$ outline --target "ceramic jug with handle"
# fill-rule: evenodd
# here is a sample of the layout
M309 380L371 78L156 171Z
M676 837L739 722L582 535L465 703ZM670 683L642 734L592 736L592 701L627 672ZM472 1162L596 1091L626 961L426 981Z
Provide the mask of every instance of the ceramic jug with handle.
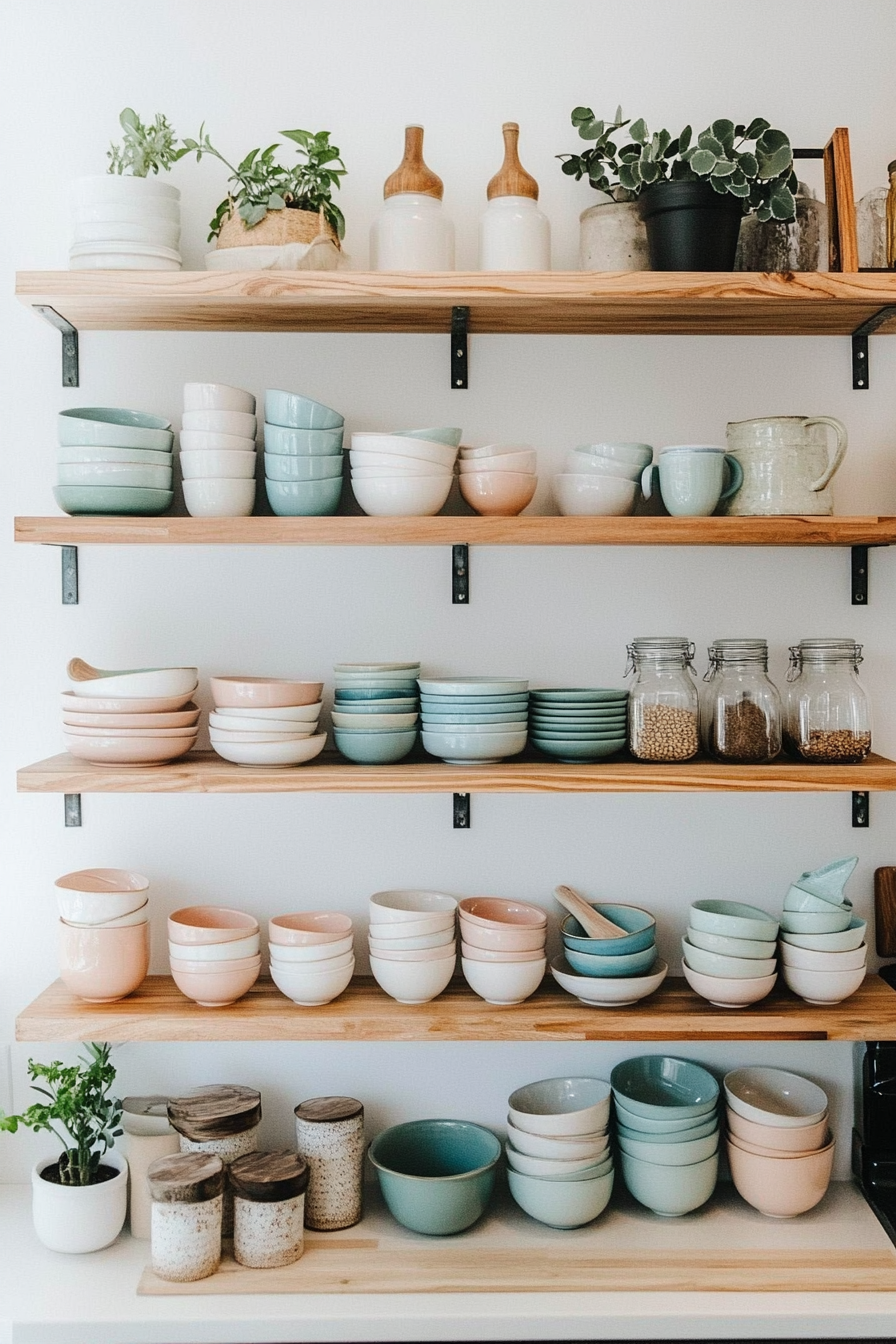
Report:
M743 482L740 489L724 503L727 514L738 516L775 515L829 515L833 513L833 498L828 485L842 462L847 448L847 431L839 420L826 416L781 416L728 423L727 429L727 450L743 468ZM832 449L828 446L826 429L834 431L836 441Z

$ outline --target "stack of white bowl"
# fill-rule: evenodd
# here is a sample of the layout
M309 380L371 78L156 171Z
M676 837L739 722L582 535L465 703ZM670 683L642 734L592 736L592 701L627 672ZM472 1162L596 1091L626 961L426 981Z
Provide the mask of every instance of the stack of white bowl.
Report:
M110 672L93 668L79 659L72 659L67 667L72 689L62 694L65 749L79 759L102 765L160 764L183 756L194 746L198 735L199 708L190 700L198 684L198 669L189 667Z
M532 1218L556 1228L574 1228L593 1221L607 1206L613 1189L614 1167L608 1132L611 1090L606 1081L590 1078L554 1078L526 1085L510 1095L505 1151L508 1165L508 1181L513 1198Z
M430 428L392 433L353 433L350 454L352 487L356 500L365 513L371 516L429 516L437 514L447 501L454 478L454 468L462 431L457 428Z
M284 995L300 1006L320 1006L338 997L349 985L354 971L353 926L351 918L345 914L320 911L275 916L269 922L269 948L271 977Z
M463 899L458 906L462 946L462 972L469 986L487 1002L502 1005L520 1003L532 995L542 982L546 967L545 945L548 918L542 908L503 898L478 896Z
M174 437L169 420L151 414L119 408L91 407L66 410L58 415L57 485L53 493L57 504L68 514L158 515L169 508L173 500L172 452Z
M73 189L73 234L70 258L70 269L139 269L171 271L180 269L180 189L159 180L157 176L144 178L109 173L76 179Z
M224 759L238 764L282 768L306 763L320 754L326 742L326 733L317 733L323 683L260 677L217 676L210 678L210 687L216 710L209 715L210 738L213 749Z
M376 892L369 900L369 946L371 971L378 984L389 996L401 1003L414 1004L427 1002L441 993L452 979L456 966L456 899L443 893L412 890Z
M168 919L168 948L172 978L185 996L206 1007L224 1006L234 1002L248 992L259 976L261 964L259 925L254 917L241 911L212 906L193 906L175 911Z
M479 515L516 516L532 501L537 485L536 465L537 457L535 449L526 444L495 444L477 448L461 447L459 451L459 486L462 497Z
M683 974L696 993L719 1007L744 1007L765 998L775 985L777 974L775 951L779 922L759 908L728 900L700 900L691 905L687 935L682 939Z
M795 994L812 1004L832 1004L842 1001L857 991L866 976L867 947L864 941L866 923L854 916L852 903L843 895L843 886L859 861L855 857L828 864L823 868L802 874L798 882L792 885L784 902L779 947L784 981Z
M565 471L554 477L554 495L561 514L580 516L617 516L632 514L640 494L639 480L645 466L652 462L653 450L650 445L635 443L598 443L579 447L566 453Z
M184 387L184 409L180 442L180 461L183 477L184 500L189 514L198 517L238 517L251 515L255 504L257 467L255 397L243 389L212 383L187 383Z
M422 742L426 751L450 764L491 764L524 751L528 730L528 680L481 677L462 677L447 679L420 679Z
M335 695L332 717L336 747L348 760L365 764L384 764L397 762L409 754L416 742L419 713L418 679L420 662L339 664L335 665Z
M142 875L124 870L99 868L76 871L60 877L55 884L59 916L59 950L61 978L72 993L87 1001L105 1002L118 1000L137 989L145 977L149 964L150 938L148 900L149 880Z

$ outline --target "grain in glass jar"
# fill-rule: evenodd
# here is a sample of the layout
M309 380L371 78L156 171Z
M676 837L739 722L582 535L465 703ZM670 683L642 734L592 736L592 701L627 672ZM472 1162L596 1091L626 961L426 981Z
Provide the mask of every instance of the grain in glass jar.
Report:
M234 1257L238 1263L255 1268L278 1268L293 1263L301 1257L304 1247L304 1210L308 1173L307 1166L294 1151L247 1154L229 1165L228 1174L234 1197Z
M363 1103L349 1097L322 1097L308 1100L295 1108L297 1147L309 1170L309 1181L305 1204L305 1223L314 1230L327 1231L351 1227L361 1219L362 1209L364 1148Z
M708 650L709 666L701 699L701 718L704 748L717 759L734 763L764 763L772 760L780 753L782 736L782 706L780 694L768 676L768 650L766 641L759 639L715 640Z
M197 1089L190 1096L170 1101L168 1108L169 1120L180 1136L181 1153L200 1152L216 1154L227 1165L246 1154L257 1151L258 1128L261 1118L261 1094L254 1089L237 1085L214 1085ZM223 1235L228 1238L233 1232L233 1194L228 1187L225 1191L223 1217Z
M626 675L634 671L635 679L629 695L629 749L637 759L655 762L679 762L695 757L699 748L698 721L698 695L692 672L693 644L684 637L639 637L628 648L629 660Z
M226 1179L224 1163L217 1155L206 1153L166 1155L152 1163L146 1174L152 1202L151 1217L151 1246L152 1268L159 1277L173 1282L193 1282L215 1273L220 1262L221 1250L223 1194Z
M862 646L851 639L812 638L792 647L785 715L785 746L795 755L806 761L825 764L849 764L862 762L871 750L871 705L858 677L858 668L862 660Z

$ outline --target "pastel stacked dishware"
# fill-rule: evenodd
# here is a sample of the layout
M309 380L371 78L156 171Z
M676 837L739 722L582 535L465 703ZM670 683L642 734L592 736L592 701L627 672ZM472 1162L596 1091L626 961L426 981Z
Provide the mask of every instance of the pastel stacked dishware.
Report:
M268 927L271 977L282 993L300 1006L320 1006L338 997L349 985L354 971L353 926L351 918L345 914L323 911L312 911L272 917Z
M668 973L668 964L657 956L655 939L656 921L649 912L630 905L589 902L595 910L622 930L616 937L589 937L575 916L569 914L561 922L560 928L565 954L551 961L551 975L563 988L587 1005L611 1007L629 1006L656 991Z
M462 970L465 979L475 993L490 1003L502 1005L521 1003L535 992L543 981L546 966L545 945L547 926L547 915L540 907L498 897L476 896L462 899L458 906L461 936Z
M627 734L628 691L602 688L543 688L530 691L529 708L529 730L531 743L547 755L565 762L591 762L616 753L625 746Z
M145 978L149 966L150 938L148 901L149 879L137 873L111 868L95 868L69 873L56 880L55 886L59 916L59 967L62 980L74 995L89 1002L108 1002L120 999L135 991Z
M194 746L198 736L199 708L191 701L198 684L198 669L194 667L138 669L119 671L97 670L76 657L67 664L72 689L62 694L64 745L71 755L95 764L117 766L162 764L184 755Z
M696 993L716 1006L731 1008L745 1007L766 997L775 985L777 976L776 945L778 922L769 914L754 906L727 900L700 900L691 905L687 932L682 942L684 976Z
M339 506L343 484L343 449L344 417L333 409L300 394L269 389L265 394L264 455L266 493L273 512L280 516L322 516L335 514Z
M827 1190L832 1175L835 1145L828 1123L828 1097L822 1088L803 1076L771 1067L748 1067L728 1072L723 1082L727 1105L727 1151L732 1180L737 1190L747 1202L767 1216L782 1218L803 1214L820 1202Z
M190 515L200 517L235 517L251 515L255 504L257 467L255 397L245 390L216 383L187 383L184 387L184 408L180 441L180 460L185 504Z
M116 269L172 271L181 269L180 240L180 190L156 176L142 177L109 172L77 178L72 187L72 241L70 249L70 269Z
M653 450L650 445L635 443L598 443L581 446L567 453L563 472L556 475L553 483L555 500L561 514L573 516L618 516L632 514L640 495L639 480L644 469L652 460Z
M859 860L852 857L803 874L790 888L784 902L779 947L784 981L797 996L813 1004L831 1004L840 1002L856 992L865 978L867 963L867 947L864 941L865 923L854 916L853 906L842 890Z
M718 1114L719 1084L705 1068L691 1061L663 1055L645 1055L622 1062L612 1070L611 1077L615 1108L616 1136L624 1181L633 1198L659 1215L673 1217L693 1211L711 1198L718 1176L719 1119Z
M389 433L362 432L353 434L350 453L352 488L357 502L365 513L371 516L430 516L438 513L446 503L452 486L461 430L454 428L435 428Z
M427 752L451 764L493 764L507 757L519 754L526 747L528 722L528 680L515 678L462 677L447 679L419 679L423 745Z
M335 665L335 697L332 715L335 742L338 749L346 758L357 763L384 764L396 762L408 755L417 741L419 706L417 680L420 662L396 662L392 663L344 663Z
M587 1077L550 1078L518 1088L510 1097L505 1150L511 1194L519 1206L537 1221L559 1228L575 1228L594 1221L606 1208L613 1190L614 1165L609 1136L611 1088L604 1080Z
M274 768L282 768L304 764L319 755L326 743L326 732L318 732L323 683L276 678L247 676L215 676L210 679L210 687L216 710L209 715L210 738L213 749L224 759L238 764Z
M498 1139L485 1127L461 1120L425 1119L403 1123L384 1130L372 1141L367 1155L375 1169L384 1200L392 1216L406 1228L425 1235L448 1236L466 1230L484 1214L492 1196L501 1149Z
M145 412L106 407L82 407L61 411L58 417L57 484L53 492L57 504L67 514L157 515L167 511L173 500L173 481L172 456L174 437L169 420Z
M171 973L175 983L185 996L206 1007L226 1006L240 999L257 980L261 965L259 924L253 916L237 910L209 905L201 905L178 909L168 917L168 948Z
M532 501L537 485L536 465L537 457L535 449L526 444L495 444L477 448L460 447L458 464L460 492L465 501L479 514L487 516L517 516Z
M371 972L384 992L401 1003L414 1004L427 1002L439 995L450 983L456 968L456 932L457 900L444 893L414 890L396 890L375 893L369 900L369 923L368 936Z

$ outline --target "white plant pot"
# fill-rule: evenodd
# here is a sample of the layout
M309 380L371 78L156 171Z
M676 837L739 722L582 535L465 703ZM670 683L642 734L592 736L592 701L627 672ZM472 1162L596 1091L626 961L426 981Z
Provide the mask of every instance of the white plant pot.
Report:
M579 269L585 271L643 271L649 269L649 257L645 225L639 216L636 202L618 202L608 201L591 207L580 215L580 240Z
M72 204L77 209L107 204L145 205L148 213L152 213L153 200L162 197L180 203L180 190L156 175L141 177L105 173L82 177L75 180L72 190Z
M109 1181L86 1187L63 1186L43 1179L41 1173L55 1162L56 1157L40 1160L32 1170L33 1216L35 1231L40 1242L50 1250L66 1253L84 1253L99 1250L113 1242L122 1229L126 1215L128 1168L125 1158L113 1149L102 1158L103 1164L116 1168L119 1174Z

